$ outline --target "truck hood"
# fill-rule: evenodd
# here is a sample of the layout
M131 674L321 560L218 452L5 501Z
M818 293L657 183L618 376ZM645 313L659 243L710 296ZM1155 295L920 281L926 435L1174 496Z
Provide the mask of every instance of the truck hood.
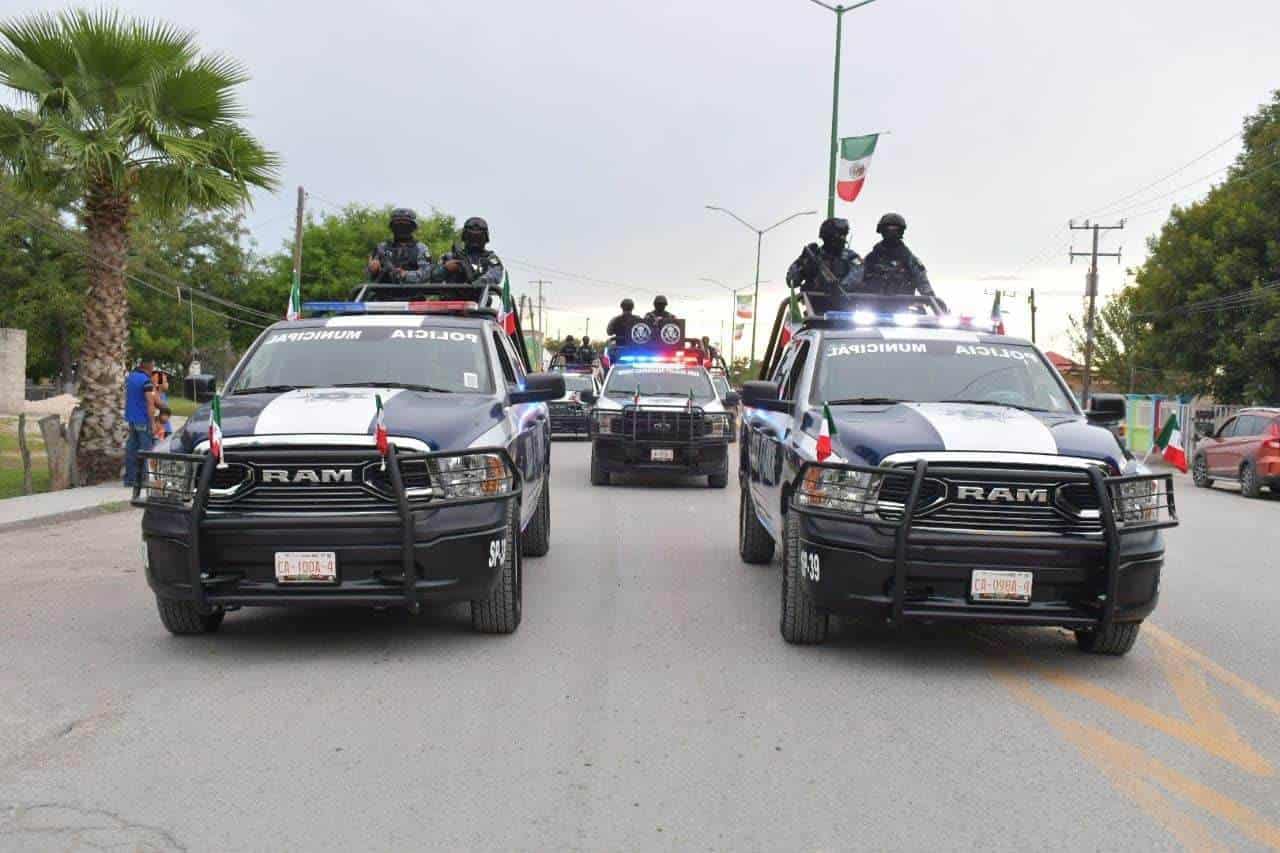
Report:
M682 408L688 404L688 396L640 396L640 403L642 407L646 406L676 408ZM632 397L600 397L596 404L597 408L604 410L620 410L627 406L632 405ZM695 400L694 405L705 413L724 413L724 407L719 399L699 401Z
M1066 413L1036 413L1003 406L950 403L905 403L889 405L838 406L831 409L836 428L832 449L849 462L876 465L891 454L906 452L961 452L1012 453L1078 457L1106 462L1112 471L1121 471L1125 463L1124 454L1110 430L1088 424L1082 416ZM822 409L812 409L805 413L803 428L807 434L817 437Z
M429 393L400 389L356 388L315 388L276 394L229 395L221 400L223 438L281 435L368 435L372 444L376 414L375 394L382 397L388 435L418 439L434 450L464 449L503 418L503 407L497 399L484 395ZM188 453L208 438L210 408L203 405L187 422L178 437L181 448Z

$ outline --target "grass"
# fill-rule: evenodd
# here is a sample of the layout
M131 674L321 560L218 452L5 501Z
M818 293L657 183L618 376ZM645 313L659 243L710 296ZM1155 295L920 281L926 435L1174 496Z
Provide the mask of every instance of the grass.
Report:
M15 466L11 466L6 459L0 467L0 499L19 496L23 495L22 486L22 473L20 460ZM45 492L49 490L50 474L47 465L41 456L38 464L33 454L32 476L34 493Z
M200 404L188 399L176 396L169 396L168 405L171 411L174 416L190 417L193 414Z
M22 495L22 464L17 435L17 417L0 418L0 499ZM35 492L43 492L49 489L50 476L42 438L35 417L29 416L27 420L26 438L31 454L33 488Z

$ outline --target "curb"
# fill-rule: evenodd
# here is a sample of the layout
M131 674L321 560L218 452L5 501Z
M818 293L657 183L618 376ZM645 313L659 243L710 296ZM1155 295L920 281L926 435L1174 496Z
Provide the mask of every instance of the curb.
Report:
M93 506L57 512L11 522L0 522L0 533L4 533L52 525L101 515L121 513L134 508L126 500L107 502Z

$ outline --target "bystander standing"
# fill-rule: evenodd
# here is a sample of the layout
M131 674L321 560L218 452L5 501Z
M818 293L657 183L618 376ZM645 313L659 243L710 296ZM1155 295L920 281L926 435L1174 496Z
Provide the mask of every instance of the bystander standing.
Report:
M139 453L151 449L154 444L154 384L152 376L154 361L144 357L127 376L125 382L125 417L128 427L128 436L125 448L124 486L131 487L138 485L140 476Z

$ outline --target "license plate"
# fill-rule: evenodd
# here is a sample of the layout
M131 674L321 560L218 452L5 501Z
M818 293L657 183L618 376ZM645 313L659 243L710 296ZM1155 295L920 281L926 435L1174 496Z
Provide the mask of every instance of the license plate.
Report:
M972 574L971 583L971 598L976 601L1027 603L1031 600L1033 574L1029 572L975 570Z
M275 557L275 572L278 583L331 583L336 581L336 552L276 552Z
M651 461L660 462L674 462L674 449L651 449Z

